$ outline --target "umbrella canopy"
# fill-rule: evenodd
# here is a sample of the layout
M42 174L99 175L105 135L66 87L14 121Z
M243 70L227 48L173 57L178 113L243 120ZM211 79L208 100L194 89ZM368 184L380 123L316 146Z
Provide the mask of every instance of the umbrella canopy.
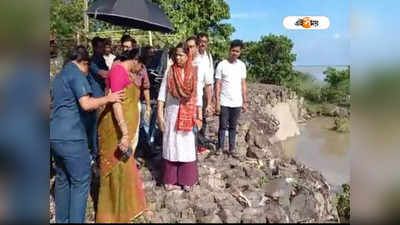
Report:
M173 27L169 20L161 9L155 4L147 0L98 0L93 3L93 5L88 9L87 14L91 17L97 19L116 25L126 27L135 28L143 30L147 30L158 31L166 33L173 31Z

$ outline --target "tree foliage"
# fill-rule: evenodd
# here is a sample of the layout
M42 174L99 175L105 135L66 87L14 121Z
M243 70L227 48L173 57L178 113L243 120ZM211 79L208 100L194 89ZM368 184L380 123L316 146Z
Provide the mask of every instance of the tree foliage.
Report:
M344 70L336 70L336 69L332 67L328 67L323 73L325 76L325 77L324 81L328 83L331 87L336 88L344 81L350 81L350 72L349 68Z
M170 35L163 35L155 31L153 38L163 46L174 46L179 42L184 40L190 36L202 32L208 33L210 37L210 45L211 51L216 59L220 59L226 57L228 50L230 35L234 32L234 28L229 24L221 22L230 18L229 5L223 0L210 0L206 1L202 0L152 0L164 10L174 27L174 33ZM84 29L84 0L51 0L50 13L50 29L57 37L66 38L74 37L77 32L83 33ZM121 29L121 27L113 26L98 20L90 19L90 32L96 32L107 31L115 29ZM131 32L134 37L136 33L142 35L143 31ZM89 5L95 0L89 0Z
M211 51L216 58L220 59L226 56L230 39L230 35L234 32L234 28L230 24L222 23L222 20L230 18L229 5L223 0L211 0L207 1L201 0L153 0L153 2L158 4L164 10L174 27L174 34L166 37L167 45L173 46L180 41L183 41L190 36L202 32L209 33Z
M282 35L275 35L271 34L267 36L262 36L260 41L246 43L246 48L241 58L248 64L248 70L249 76L260 82L280 85L289 80L295 75L292 64L296 59L296 55L292 53L293 43L290 39Z
M339 216L344 219L348 221L349 221L350 217L350 185L348 184L344 184L342 185L343 191L343 193L337 196L337 208Z
M338 70L334 68L330 67L329 67L323 72L325 76L325 77L324 81L328 83L328 87L324 90L327 101L338 104L345 105L350 105L350 98L349 100L350 92L350 68L347 68L343 70Z
M50 31L54 34L59 38L69 38L74 37L75 34L79 32L79 33L84 34L84 17L85 13L84 8L84 0L51 0L50 7ZM94 32L99 31L110 30L114 29L112 25L95 19L89 19L89 30ZM96 0L88 0L89 6L95 1Z
M283 83L283 85L291 89L291 90L296 92L299 96L303 96L306 99L314 103L321 103L324 101L323 94L323 86L315 81L315 78L309 73L307 73L299 71L293 71L294 75L288 80Z
M59 37L68 37L72 35L78 31L84 29L84 22L83 18L84 8L84 1L82 0L64 1L66 0L51 0L50 5L50 31L55 34Z

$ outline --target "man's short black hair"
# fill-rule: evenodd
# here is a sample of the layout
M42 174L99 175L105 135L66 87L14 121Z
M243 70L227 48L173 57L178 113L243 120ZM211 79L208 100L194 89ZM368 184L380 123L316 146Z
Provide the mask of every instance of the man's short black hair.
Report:
M127 34L126 34L122 36L120 40L121 46L124 42L131 41L132 45L135 44L137 44L137 41L129 35Z
M104 44L104 40L106 40L100 37L97 36L95 37L91 40L91 42L93 49L95 49L102 44Z
M135 49L123 51L122 53L117 56L115 60L121 60L119 61L123 62L127 60L136 60L142 63L144 63L144 58L142 54L140 53L138 48L133 48Z
M106 38L105 40L104 38L104 44L107 45L111 46L112 44L112 40L110 38Z
M238 39L234 40L231 42L230 47L231 49L235 47L241 47L239 48L243 49L244 45L242 41Z
M200 38L204 37L208 38L206 39L209 40L209 37L207 33L202 32L197 35L197 39L200 40Z
M189 36L191 37L187 38L186 43L192 40L195 41L195 42L197 46L198 40L197 42L197 37L195 36Z

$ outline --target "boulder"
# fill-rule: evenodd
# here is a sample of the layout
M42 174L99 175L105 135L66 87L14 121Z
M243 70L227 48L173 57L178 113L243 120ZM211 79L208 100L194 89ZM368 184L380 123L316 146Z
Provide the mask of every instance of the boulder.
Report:
M289 218L288 213L286 213L284 209L281 208L279 204L275 201L271 201L269 205L268 203L264 208L264 212L267 218L267 223L287 223L291 222Z
M202 223L222 223L222 221L218 215L214 213L213 214L206 216L204 216L197 218L197 222Z
M194 213L197 219L202 218L209 216L213 214L217 211L218 208L216 203L208 201L207 199L200 199L194 203L193 207Z
M264 136L266 135L260 134L262 135L257 135L255 138L255 142L254 142L257 147L261 149L263 149L269 146L270 143L269 142L268 137Z
M261 149L258 148L254 146L252 146L247 149L247 151L246 156L250 158L258 159L262 159L266 156L266 152Z
M182 210L180 217L177 222L180 223L196 223L196 218L195 216L192 208L186 208Z
M293 188L292 187L285 179L282 178L278 178L280 179L273 180L264 185L264 190L266 195L271 197L274 198L278 198L288 196L290 196L290 194Z
M248 208L244 209L241 219L241 222L244 223L265 223L267 222L265 213L263 208L259 207L260 208Z
M307 193L303 192L302 192L295 196L291 202L290 209L290 216L294 222L299 221L317 221L318 215L316 211L315 210L316 204L316 200Z
M240 223L241 221L241 212L238 216L238 213L229 209L221 209L218 213L218 215L223 223Z

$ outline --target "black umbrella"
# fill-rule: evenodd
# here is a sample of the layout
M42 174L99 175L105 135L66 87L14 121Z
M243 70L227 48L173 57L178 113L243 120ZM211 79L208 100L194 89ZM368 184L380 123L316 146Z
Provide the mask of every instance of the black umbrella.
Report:
M165 33L174 31L172 25L162 10L155 4L147 0L98 0L93 3L93 5L88 9L87 14L91 17L97 19L116 25L144 30L160 31Z

